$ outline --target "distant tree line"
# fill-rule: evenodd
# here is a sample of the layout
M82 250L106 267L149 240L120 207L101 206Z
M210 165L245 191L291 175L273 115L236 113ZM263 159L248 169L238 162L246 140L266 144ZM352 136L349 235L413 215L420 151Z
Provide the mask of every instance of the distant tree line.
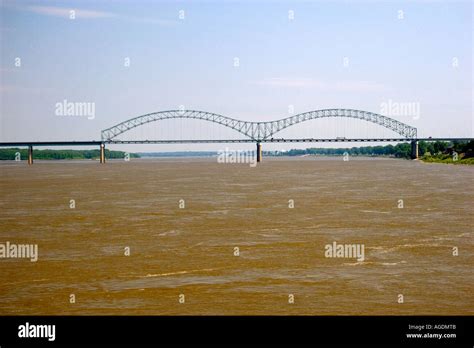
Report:
M340 156L347 152L349 155L360 156L389 156L399 158L411 158L411 143L400 143L396 145L376 146L370 146L346 148L318 148L294 149L283 152L264 152L268 155L285 156L318 155ZM421 141L418 143L419 149L419 155L422 156L427 155L431 156L454 151L464 154L464 158L471 157L473 156L473 152L474 142L451 142L435 141L433 142Z
M136 153L141 157L210 157L217 156L218 153L213 151L177 151L173 152L142 152Z
M396 145L376 146L370 146L346 148L318 148L296 149L281 152L277 151L264 151L264 155L268 156L288 156L317 155L340 156L347 152L351 156L387 156L399 158L411 158L411 143L400 143ZM474 157L474 141L467 142L419 141L419 156L426 160L436 159L438 158L443 160L455 152L459 154L460 159L466 160ZM34 149L34 159L98 159L100 155L100 150L44 150ZM28 153L28 149L10 148L0 148L0 160L14 160L19 152L22 160L27 159ZM159 153L162 155L174 156L178 155L183 156L189 156L192 154L205 156L217 154L213 152L175 152L173 153ZM120 151L111 151L106 149L105 153L107 159L124 159L126 152ZM157 155L157 153L148 154L144 153L130 153L130 158L139 158L143 156Z
M98 159L100 156L100 150L52 150L48 149L42 150L38 149L34 149L34 154L33 152L34 159L56 160L71 159ZM28 155L28 150L24 148L0 148L0 160L15 160L18 152L20 155L20 160L26 160ZM111 151L106 148L105 153L106 158L111 159L124 159L126 152L120 151ZM130 153L130 158L139 158L140 156L134 153Z

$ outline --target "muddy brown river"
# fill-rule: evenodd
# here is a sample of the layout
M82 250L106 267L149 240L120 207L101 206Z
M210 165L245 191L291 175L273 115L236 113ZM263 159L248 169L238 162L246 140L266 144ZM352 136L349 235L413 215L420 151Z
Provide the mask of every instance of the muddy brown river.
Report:
M0 243L6 252L0 259L0 315L77 315L341 315L441 315L474 314L474 241L473 236L474 166L427 164L416 161L385 159L306 158L267 158L255 168L245 164L219 164L215 159L133 159L129 162L112 160L101 166L97 161L36 161L31 167L24 163L0 162ZM11 245L38 245L37 262L30 258L6 257L7 242ZM327 248L336 245L353 245L364 249L363 261L347 254L327 256Z

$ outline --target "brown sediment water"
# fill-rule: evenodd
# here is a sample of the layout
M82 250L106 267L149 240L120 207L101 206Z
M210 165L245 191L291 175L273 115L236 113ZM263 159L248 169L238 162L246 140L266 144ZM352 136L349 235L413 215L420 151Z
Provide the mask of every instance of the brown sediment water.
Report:
M423 163L416 161L385 159L305 158L267 158L254 168L246 164L220 164L214 159L166 159L111 161L102 166L95 161L36 161L33 166L12 162L0 163L0 243L38 244L38 262L27 259L0 258L0 315L42 315L81 314L104 315L389 315L443 315L474 314L473 174L474 167ZM365 259L325 257L325 246L332 243L364 245ZM458 247L458 257L452 254ZM70 303L72 293L76 303Z

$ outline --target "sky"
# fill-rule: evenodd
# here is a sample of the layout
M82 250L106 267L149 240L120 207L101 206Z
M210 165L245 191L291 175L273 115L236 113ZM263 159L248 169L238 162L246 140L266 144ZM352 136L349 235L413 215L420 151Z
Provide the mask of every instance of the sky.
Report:
M153 112L181 108L207 111L247 121L269 121L308 111L329 108L349 108L381 113L417 128L420 137L474 137L473 95L473 3L469 1L161 1L1 1L0 15L1 54L0 69L0 141L99 140L101 130L133 117ZM122 135L123 139L242 138L236 131L204 121L177 120L151 123ZM344 119L320 119L306 122L282 131L281 137L388 137L396 134L382 127L358 120ZM213 150L224 145L169 145L128 147L136 151ZM70 115L59 107L66 103L88 103L89 113L77 109Z

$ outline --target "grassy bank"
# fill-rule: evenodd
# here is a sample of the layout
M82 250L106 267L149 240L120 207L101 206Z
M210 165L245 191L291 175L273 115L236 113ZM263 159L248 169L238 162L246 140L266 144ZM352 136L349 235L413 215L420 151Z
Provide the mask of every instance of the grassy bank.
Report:
M444 154L435 156L427 155L423 156L419 159L423 161L423 162L432 163L454 164L470 165L474 165L474 157L464 158L463 159L460 155L457 160L453 160L453 156Z
M100 150L52 150L48 149L42 150L38 149L34 149L33 155L34 159L45 160L53 160L76 159L98 159L100 156ZM25 161L28 157L28 150L24 148L23 149L17 148L8 148L4 149L0 149L0 160L14 160L18 158ZM120 151L111 151L106 148L105 155L107 159L121 159L125 158L126 152ZM130 157L135 158L140 157L140 156L131 152Z

